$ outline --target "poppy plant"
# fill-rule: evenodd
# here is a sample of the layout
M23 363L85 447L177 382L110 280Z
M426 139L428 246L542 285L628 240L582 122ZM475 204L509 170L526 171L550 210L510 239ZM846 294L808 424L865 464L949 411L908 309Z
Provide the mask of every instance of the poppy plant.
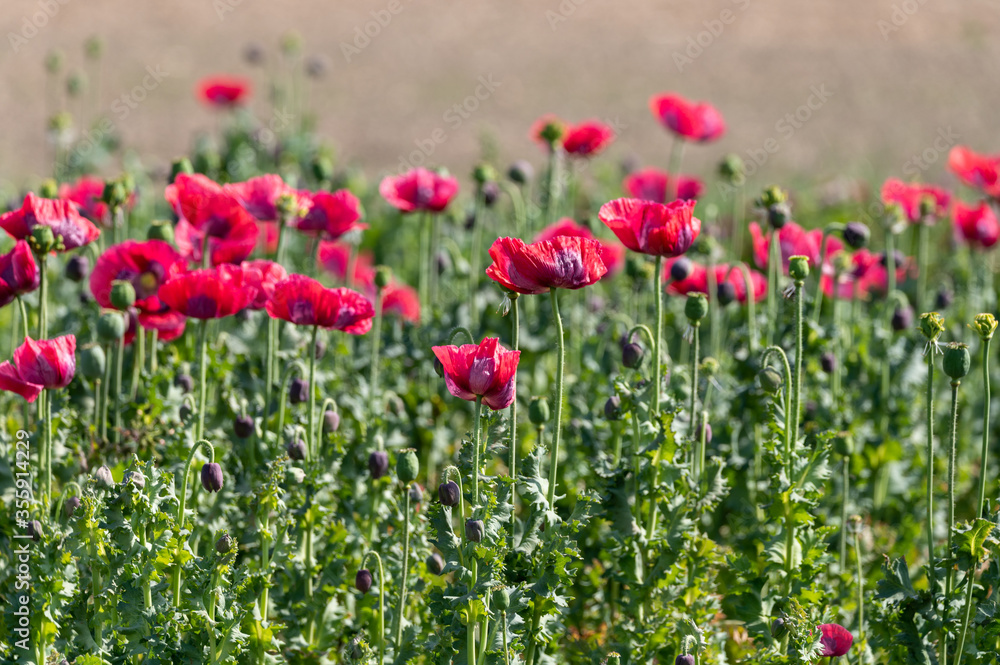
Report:
M628 249L657 257L675 257L685 253L699 236L702 221L693 216L694 201L674 201L666 205L633 198L622 198L605 203L599 211L599 217Z
M849 652L853 642L853 636L847 629L840 625L836 624L823 624L819 626L820 634L820 643L822 650L819 655L822 657L829 657L833 658L845 655Z
M161 284L187 271L187 261L168 243L158 240L137 241L128 240L107 250L98 258L90 277L90 289L97 303L106 308L112 308L111 295L112 285L115 280L125 280L134 286L136 297L134 305L139 313L139 322L143 327L157 329L162 325L163 331L168 333L177 328L176 317L167 316L169 308L158 296Z
M625 258L625 248L619 243L594 237L593 233L586 227L569 218L563 218L542 230L535 238L535 242L551 240L559 236L581 237L588 239L596 239L601 245L600 256L607 269L606 277L616 273L623 267Z
M100 236L100 230L89 220L81 214L79 206L72 201L46 199L29 192L25 197L21 208L0 215L0 227L15 239L21 240L30 237L37 226L49 227L55 237L57 251L69 251L89 244Z
M241 78L223 75L216 75L202 79L197 86L197 95L204 103L217 108L233 108L244 103L251 92L250 82Z
M38 288L40 281L39 270L28 243L23 240L18 240L11 251L0 256L0 307L6 306L22 295L33 291ZM27 326L26 320L23 325Z
M589 120L576 125L567 126L562 141L565 152L571 156L588 158L594 156L602 151L612 143L615 137L615 131L606 124L596 120Z
M777 232L784 275L788 273L790 256L807 256L811 265L818 265L821 259L821 244L824 232L820 229L806 230L795 222L788 221ZM767 268L772 234L765 234L757 222L751 222L749 226L752 242L754 259L759 268ZM843 244L838 238L827 236L824 255L828 257L843 249Z
M686 295L690 293L703 293L711 300L715 295L710 293L709 274L708 267L691 261L691 271L685 279L671 281L667 287L668 293L675 295ZM736 300L744 305L748 299L748 291L744 274L738 266L731 266L727 264L721 264L713 267L716 287L725 284L731 284ZM754 269L750 271L754 302L760 302L766 297L767 289L767 281L764 275ZM674 260L666 261L664 269L668 273Z
M883 185L881 191L882 200L886 205L893 204L898 205L908 221L912 224L920 223L929 217L931 222L938 217L944 215L949 205L951 196L946 190L934 186L917 183L906 183L894 178L889 178Z
M380 182L379 193L388 203L404 213L422 211L435 213L443 211L458 192L458 180L452 176L439 174L421 167L396 176L387 176Z
M542 240L529 245L516 238L505 237L497 239L489 249L493 264L487 268L486 275L507 289L522 294L538 294L559 288L578 289L596 283L608 270L601 258L602 246L595 240L578 236L557 236L550 240Z
M980 191L990 197L996 199L1000 198L1000 156L979 154L965 146L957 146L951 149L948 159L948 167L963 183Z
M300 207L304 206L308 207L310 200L308 193L302 193L287 185L278 174L265 174L243 182L226 184L222 187L222 191L232 196L259 222L275 222L279 219L278 201L281 196L288 195L293 196L297 201Z
M674 93L662 93L651 98L649 104L651 112L663 125L681 139L699 142L713 141L721 136L725 131L726 127L722 116L716 108L707 102L692 102Z
M265 309L267 303L273 295L277 284L288 278L287 270L279 264L268 260L260 259L241 264L247 273L248 283L257 290L255 299L249 304L249 308L256 310Z
M334 240L355 229L365 229L368 225L359 222L362 216L361 204L357 197L347 190L343 189L335 192L320 191L312 195L310 208L307 214L298 221L297 227L300 231L311 234L319 234L328 239Z
M967 205L957 200L953 206L952 217L956 238L962 240L973 249L988 249L994 246L1000 238L1000 225L992 206L986 201L981 202L976 206Z
M175 244L184 256L197 263L216 266L229 263L240 263L252 253L258 241L259 231L255 220L233 196L222 194L208 197L192 219L185 218L179 221L175 229ZM206 248L209 256L203 255Z
M667 202L668 191L676 191L676 197L680 199L697 199L704 192L704 183L696 177L683 175L673 176L664 171L653 168L648 168L630 174L623 179L623 188L629 197L663 204Z
M90 176L83 176L74 183L63 183L59 188L59 199L71 201L77 204L82 214L92 221L100 225L108 225L108 206L102 200L105 187L105 183L102 179Z

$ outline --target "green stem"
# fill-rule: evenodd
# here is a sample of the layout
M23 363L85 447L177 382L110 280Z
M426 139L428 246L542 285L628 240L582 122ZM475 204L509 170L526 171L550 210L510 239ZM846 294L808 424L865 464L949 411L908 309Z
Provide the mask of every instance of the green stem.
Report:
M935 348L930 348L927 354L926 415L927 441L927 481L926 486L927 502L926 506L928 558L928 571L929 589L933 600L936 592L936 584L934 548L933 478L934 472L933 403L934 395L933 385L934 373L934 362Z
M796 350L792 412L792 439L793 445L798 441L801 395L802 368L804 344L803 333L803 316L804 312L803 291L804 281L798 280L795 283L796 315L795 324Z
M784 464L786 471L790 471L791 451L792 437L791 439L792 389L792 385L790 365L784 350L777 346L769 346L765 351L762 361L762 367L767 365L769 358L772 354L778 355L781 359L783 363L785 392L784 409L785 413L784 434Z
M48 317L47 304L49 287L47 273L47 263L48 253L46 252L37 255L39 278L39 307L38 340L47 339L48 321ZM25 328L27 331L27 323L25 323Z
M138 388L145 362L145 330L137 324L135 337L135 341L133 347L133 362L130 392L130 400L134 402L137 398Z
M150 349L150 361L149 368L150 374L155 374L158 369L158 329L154 328L151 330Z
M409 483L404 486L403 549L402 574L400 588L399 601L395 618L395 645L397 654L401 651L402 640L403 615L405 611L405 606L409 559L409 518L410 506Z
M924 312L923 308L926 301L926 291L928 260L929 241L928 237L930 219L925 220L921 219L917 227L917 238L918 246L917 250L918 264L917 287L915 301L915 307L917 312Z
M316 392L315 379L316 351L319 327L318 325L313 325L311 336L308 381L308 413L307 417L308 427L307 432L310 461L314 463L318 462L318 438L316 434L316 417L315 410Z
M952 551L953 541L953 532L955 521L955 474L957 451L958 421L958 391L961 381L955 378L951 383L952 390L951 401L951 431L948 462L948 510L947 551L949 556ZM950 617L950 603L952 594L954 590L954 568L950 564L946 570L946 578L943 623L947 624ZM943 625L942 632L942 664L947 665L948 651L947 652L948 636L948 630Z
M217 641L215 633L215 626L216 606L217 602L216 595L216 588L219 582L217 571L212 573L209 592L209 605L208 610L209 624L210 656L210 665L215 665L218 659L217 648Z
M516 518L516 505L517 501L516 486L517 436L517 396L516 383L517 377L515 373L515 395L510 408L510 426L509 471L511 478L516 481L511 487L511 500L512 504L510 528L511 536L511 549L514 545ZM519 326L518 295L515 291L510 296L511 303L512 343L513 350L519 350Z
M259 603L259 610L262 624L267 626L268 602L270 583L270 573L269 569L271 561L270 558L271 553L269 544L270 536L270 516L266 508L263 509L265 513L261 522L261 567L263 587Z
M968 585L965 598L965 613L961 632L955 659L955 665L961 665L965 642L971 617L972 603L972 599L975 583L975 570L978 562L973 562L970 566L967 572L967 583Z
M430 228L429 218L431 213L427 212L419 223L419 250L418 293L421 305L421 318L424 323L427 319L427 315L430 310L428 299L429 274L432 251L431 251L429 238Z
M482 397L477 395L475 403L475 410L473 432L473 443L474 447L473 454L472 485L472 507L479 505L479 486L480 464L481 434L481 425Z
M768 275L768 294L767 299L768 321L768 344L774 343L777 323L777 290L779 277L782 273L779 234L778 230L772 230L769 242Z
M102 381L103 386L101 404L101 412L98 424L98 437L101 442L107 441L107 420L110 395L111 373L111 361L105 362L104 377ZM110 357L112 348L111 344L106 344L104 348L106 352L106 357Z
M652 412L650 416L655 422L660 410L660 402L662 389L661 358L662 336L662 305L663 287L661 283L662 257L657 255L655 262L653 281L655 307L654 311L655 323L654 327L655 331L653 339L653 361Z
M177 538L177 545L173 583L174 607L179 608L181 604L181 587L182 577L180 557L183 549L183 543L184 517L186 509L190 471L193 460L199 449L205 449L210 463L215 463L215 453L213 445L208 440L200 439L194 445L183 467L182 486L176 518Z
M368 557L373 557L377 560L378 568L379 604L379 630L378 643L379 665L383 665L384 661L385 639L384 614L385 609L384 599L385 581L382 561L380 555L374 551L368 551L362 560L362 568L364 568Z
M122 433L121 418L122 406L121 402L122 392L122 384L123 362L125 343L124 345L124 335L119 337L115 359L116 369L114 390L115 400L114 427L114 441L117 446L120 442ZM123 311L122 315L128 322L128 314Z
M509 656L509 651L507 633L507 626L506 611L501 611L501 625L504 654L504 661L505 665L510 665Z
M847 520L850 480L850 455L844 455L842 462L842 498L841 503L840 526L841 531L840 538L840 568L841 574L846 571L847 561L847 541L848 535Z
M860 541L860 527L855 531L854 543L855 555L856 559L857 591L857 603L858 607L857 612L858 621L859 665L862 661L864 640L864 585L865 579L863 575Z
M690 361L690 372L691 382L689 415L690 413L689 438L693 446L696 438L697 426L696 410L697 405L698 382L700 331L700 321L691 322L693 329L691 341L692 354Z
M372 341L369 382L370 390L370 412L373 422L382 416L382 411L380 405L380 396L378 392L379 366L379 356L383 311L383 291L382 287L376 287L375 301L374 306L375 313L372 331Z
M830 235L835 232L843 232L845 225L841 223L832 223L823 228L820 250L820 259L817 269L817 277L814 295L813 316L813 320L818 322L820 317L820 313L823 297L822 283L823 269L826 262L827 254L827 241ZM837 297L836 290L836 279L834 285L833 297L835 302Z
M989 440L991 393L989 366L989 352L991 336L984 339L982 344L983 352L982 356L984 401L980 477L978 496L975 515L979 517L984 515L986 508L985 503Z
M199 402L197 423L195 433L195 440L203 439L204 433L205 411L206 407L207 385L207 329L208 319L202 319L199 324Z
M269 317L267 323L267 334L265 368L265 390L262 429L264 436L266 446L266 436L268 429L270 407L275 376L275 367L274 363L275 355L275 346L277 330L277 319Z
M279 410L276 434L276 442L280 443L284 422L286 398L288 391L289 384L296 370L301 374L306 374L306 368L300 361L294 360L288 365L283 376L278 397L279 405Z
M739 266L744 278L747 296L748 336L749 340L748 343L750 354L756 353L757 337L756 306L754 284L749 266L742 261Z
M551 288L550 293L553 316L556 324L558 348L557 365L556 389L555 429L551 454L548 494L547 498L550 509L554 511L555 506L558 458L561 436L561 428L564 393L563 378L565 359L565 348L563 324L559 310L557 289ZM654 386L654 393L659 394L659 386ZM658 399L654 400L658 403Z
M101 596L101 583L100 572L97 566L99 559L97 549L97 537L96 530L91 530L90 537L88 543L88 551L91 567L91 586L92 598L94 605L93 615L94 623L94 639L99 651L103 651L103 622Z
M52 456L53 452L52 437L52 390L43 390L45 407L44 416L43 442L45 459L44 477L45 481L45 489L43 499L43 513L47 519L50 513L51 500L52 494Z

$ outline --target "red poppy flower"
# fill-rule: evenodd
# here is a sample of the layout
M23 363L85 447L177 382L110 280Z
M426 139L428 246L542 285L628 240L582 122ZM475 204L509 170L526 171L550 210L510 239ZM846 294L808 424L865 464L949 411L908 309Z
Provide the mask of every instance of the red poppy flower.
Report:
M956 201L953 210L953 222L957 237L965 240L970 247L983 249L987 249L995 245L1000 237L1000 225L991 205L984 201L977 206L967 206L960 201Z
M965 184L976 189L993 198L1000 198L1000 156L983 155L975 152L965 146L956 146L950 150L948 161L948 168Z
M543 229L535 238L535 242L552 240L559 236L580 237L590 239L595 239L601 244L600 256L607 269L606 277L615 274L623 267L625 258L625 248L619 243L594 237L593 233L586 227L578 224L570 218L564 218Z
M97 260L90 276L90 289L98 304L106 308L112 308L110 294L113 280L125 280L132 284L136 293L135 307L141 312L160 313L166 308L158 296L159 288L163 283L187 270L187 261L168 243L158 240L137 241L129 240L106 250Z
M202 262L202 248L207 234L211 265L241 262L253 252L259 238L259 229L252 215L246 211L234 197L224 194L208 197L193 219L181 219L175 227L175 244L180 252L195 263Z
M529 131L529 136L532 140L541 144L547 147L560 139L566 133L567 127L565 123L559 118L553 114L545 114L536 120L532 125Z
M277 200L284 195L290 195L295 198L300 208L304 206L308 207L310 200L308 193L301 192L287 185L278 174L267 174L252 178L244 182L227 184L222 187L222 191L232 196L259 222L272 222L278 220Z
M567 127L563 140L563 148L568 154L580 157L591 157L602 151L614 141L615 133L611 127L597 120L584 121L578 125Z
M76 338L71 334L52 339L35 341L26 336L24 343L13 352L13 362L7 360L0 365L0 390L17 393L29 402L34 402L43 389L54 389L66 387L71 381L75 373L75 360Z
M197 94L201 100L211 106L222 108L231 108L242 104L249 95L251 87L249 81L241 78L222 75L216 75L201 80L197 87Z
M819 655L822 657L839 657L848 653L853 643L853 635L845 628L837 624L823 624L819 626L821 634L820 641L823 650Z
M269 254L276 254L279 236L279 225L275 222L258 222L258 231L257 250Z
M693 102L673 93L665 93L650 98L650 108L654 116L667 128L681 138L701 142L713 141L721 136L725 131L725 122L717 109L707 102Z
M694 201L674 201L666 205L632 198L620 198L604 204L599 211L599 217L615 234L626 247L634 251L655 256L674 257L685 253L697 238L701 229L701 221L693 216Z
M488 276L506 288L522 294L540 294L555 288L578 289L595 283L606 274L607 268L601 258L602 246L595 240L581 237L558 236L550 240L539 241L529 245L516 238L505 237L497 239L488 251L494 263L485 270Z
M932 216L937 217L944 215L950 202L950 194L941 188L917 183L909 184L890 177L883 185L881 192L883 204L898 204L911 223L919 223L922 218L921 210L922 204L926 201L933 206Z
M223 187L206 176L199 174L188 174L182 173L177 175L173 183L167 186L164 193L165 198L180 219L195 220L198 215L198 211L206 206L208 199L224 192Z
M442 175L423 168L417 168L398 176L388 176L382 180L379 189L381 196L389 203L403 212L425 211L438 212L443 211L458 192L458 180L452 176Z
M0 255L0 307L6 306L20 295L34 291L40 285L40 274L30 247L26 241L18 240L10 253Z
M701 293L712 299L714 295L710 293L708 267L691 261L691 271L688 277L683 280L671 281L667 287L667 292L674 295L686 295L690 293ZM716 287L726 281L732 284L738 302L747 303L748 291L742 269L737 266L731 266L727 264L721 264L714 267ZM754 302L760 302L767 296L767 281L763 274L755 270L750 269L751 279ZM664 269L664 274L668 274L674 259L670 259L665 262Z
M275 286L274 293L265 305L269 315L298 325L317 326L358 335L367 333L371 329L374 312L371 302L358 292L345 288L327 289L317 281L304 275L293 274Z
M351 258L352 247L342 242L321 240L317 252L317 258L321 267L332 275L340 282L347 282L347 276ZM354 268L353 283L363 286L367 289L374 288L374 268L371 253L361 250L354 259Z
M159 287L159 298L171 308L189 317L200 319L210 319L230 316L248 307L257 297L257 288L252 285L252 276L240 266L221 265L214 268L193 271L176 276Z
M667 200L668 185L673 186L673 177L667 173L654 168L647 168L628 175L623 181L623 188L630 197L665 204ZM704 192L704 184L698 177L681 175L677 179L676 188L677 186L676 199L697 199Z
M74 183L63 183L59 188L59 198L71 201L77 204L82 214L95 223L101 225L107 225L111 222L108 218L108 205L102 201L105 186L105 182L101 179L89 176L83 176Z
M187 317L179 312L171 309L165 303L160 311L146 311L140 312L130 309L129 325L125 337L125 345L132 344L136 330L136 323L146 330L156 330L158 341L169 342L181 336L185 330Z
M820 262L820 244L822 240L823 232L819 229L808 231L804 229L795 222L787 222L778 232L778 237L784 273L787 274L790 256L805 256L809 258L810 265L815 266ZM759 268L767 268L771 235L763 232L759 224L752 221L749 226L751 234L755 261ZM826 250L828 258L844 247L840 240L832 236L827 236Z
M516 383L515 377L521 351L507 351L496 338L484 338L481 343L458 346L436 346L431 349L442 364L447 388L453 396L469 401L474 401L480 396L483 402L493 410L501 410L509 407L515 398Z
M9 235L18 240L25 239L30 236L35 226L49 226L57 238L62 240L63 249L68 251L91 243L100 236L100 230L80 213L79 207L71 201L43 199L30 192L25 196L22 208L0 215L0 225Z
M383 291L382 298L382 311L386 314L395 314L405 321L417 324L420 320L421 305L416 290L407 285L395 282L391 282Z
M325 237L334 240L353 230L367 228L367 224L359 222L362 215L361 204L357 197L345 188L332 193L320 190L311 196L311 208L305 217L299 220L297 227L300 231L315 234L321 234Z
M268 260L260 260L248 261L241 265L248 271L248 282L258 290L255 300L248 306L252 309L257 310L265 308L267 301L271 298L278 283L288 278L288 274L285 268L279 264Z

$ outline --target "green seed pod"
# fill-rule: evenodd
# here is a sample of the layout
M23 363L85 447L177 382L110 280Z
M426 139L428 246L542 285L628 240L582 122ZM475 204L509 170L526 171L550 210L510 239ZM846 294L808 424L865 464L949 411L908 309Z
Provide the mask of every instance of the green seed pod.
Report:
M730 153L725 156L718 168L719 175L730 184L738 185L742 183L745 177L745 164L739 155L735 153Z
M807 256L796 255L789 258L789 276L795 281L800 282L805 280L809 275L809 260Z
M929 312L921 315L919 321L919 329L926 339L930 342L935 342L945 328L945 323L943 317L936 312Z
M182 174L193 174L194 172L193 166L190 160L186 157L182 157L172 161L169 179L169 183L173 183L178 175Z
M473 170L473 178L475 182L481 185L487 182L495 182L498 178L498 173L494 167L486 163L482 163L475 166Z
M388 266L380 265L375 268L374 283L380 289L384 289L389 285L392 279L392 271Z
M968 326L978 334L983 341L991 339L997 327L997 321L993 314L983 313L976 316L973 324Z
M396 466L396 470L397 476L402 483L406 484L415 480L419 472L419 461L415 450L411 448L407 448L400 451L397 457Z
M126 310L134 304L136 299L135 289L131 282L123 280L113 280L111 288L110 297L111 305L120 311Z
M30 244L37 254L41 255L46 254L56 249L57 241L54 233L51 227L43 225L37 225L32 230Z
M495 589L492 594L492 599L496 608L504 613L508 608L509 610L511 599L509 590L505 587L500 587L502 588Z
M688 295L685 305L685 315L692 324L698 324L708 313L708 302L706 296L700 293L692 293Z
M311 169L314 176L319 182L328 182L333 179L334 169L332 160L327 155L319 155L312 160Z
M771 625L771 634L774 639L779 640L785 636L788 632L788 628L785 620L779 617L774 620Z
M699 371L708 379L718 375L720 368L720 363L714 358L710 356L706 356L701 362Z
M38 195L43 198L50 199L55 199L59 197L58 192L58 184L54 179L50 178L42 182L39 188Z
M782 389L784 381L782 374L772 367L766 367L757 374L758 382L763 390L768 393L774 394Z
M97 323L97 330L98 338L104 342L117 342L125 333L127 329L127 323L123 315L119 312L113 312L109 311L102 314Z
M102 201L112 208L118 208L124 206L128 198L128 192L125 183L121 178L106 182L102 197Z
M961 343L953 342L948 345L944 352L943 361L943 368L946 375L950 377L953 381L958 381L965 377L970 370L971 361L969 349L967 345Z
M106 357L102 347L95 344L92 344L81 347L77 353L77 361L81 374L85 377L91 379L99 379L104 376L106 364Z
M537 427L546 424L550 419L551 415L549 403L547 397L542 396L533 397L529 405L529 419L531 423Z
M617 652L613 651L609 652L605 660L605 665L620 665L621 659L621 655Z
M151 224L147 231L147 239L152 240L160 240L169 243L173 243L174 239L174 227L169 221L163 220L154 220Z

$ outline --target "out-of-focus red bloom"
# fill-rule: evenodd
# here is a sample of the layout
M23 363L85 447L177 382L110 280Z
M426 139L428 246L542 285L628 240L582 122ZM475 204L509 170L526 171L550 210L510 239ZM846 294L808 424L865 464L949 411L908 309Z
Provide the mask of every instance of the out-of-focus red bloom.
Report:
M250 93L251 87L248 80L236 77L221 75L216 75L202 79L198 84L197 89L198 98L209 105L220 108L231 108L240 105L245 102Z
M668 186L674 186L673 177L663 171L653 168L647 168L628 175L623 181L623 188L630 197L664 204L666 203ZM677 179L676 188L677 186L676 199L696 199L704 192L704 184L698 177L681 175Z
M136 325L140 325L145 330L157 330L157 339L162 342L169 342L181 336L185 330L187 318L184 314L171 309L163 303L162 310L154 312L139 312L134 308L130 308L128 326L124 341L125 345L130 345L134 340L134 336L137 331Z
M13 248L9 253L0 255L0 307L6 306L20 295L34 291L39 286L40 276L38 268L29 245L26 240L18 240Z
M273 222L278 220L277 200L284 195L291 195L296 201L299 208L308 207L310 203L310 198L308 194L299 191L287 185L278 174L266 174L248 180L244 182L227 184L222 187L222 191L232 196L259 222Z
M187 270L187 260L168 243L158 240L137 241L128 240L107 250L97 259L90 277L90 289L98 304L106 308L112 308L110 295L113 281L118 280L128 281L133 285L136 295L135 307L141 312L162 313L164 305L158 296L160 285Z
M821 229L807 231L794 222L787 222L778 232L779 244L784 273L787 274L790 256L808 256L811 267L820 263L820 244L822 240L823 233ZM749 226L751 234L755 261L759 268L766 268L768 261L771 235L763 232L759 224L752 221ZM827 236L826 251L828 257L843 248L841 241L833 236Z
M890 178L883 185L881 192L882 202L887 205L896 204L901 208L910 223L919 223L923 217L921 210L923 202L927 201L932 207L932 216L936 218L944 215L950 203L950 194L942 188L917 183L907 184L898 179Z
M298 325L315 326L338 330L356 335L365 334L371 329L374 310L370 301L359 293L347 288L328 289L314 279L303 275L293 274L275 286L274 292L265 307L269 315Z
M382 180L379 189L381 196L389 203L403 212L425 211L438 212L443 211L458 192L458 180L451 176L439 174L424 168L417 168L397 176L388 176Z
M257 250L270 254L274 254L277 250L279 235L279 225L275 222L258 222L258 231Z
M220 194L206 198L203 207L197 210L194 219L181 219L175 228L175 243L180 252L194 262L199 263L202 259L202 249L207 234L211 265L241 262L252 253L258 241L259 233L258 227L252 215L245 210L235 198L227 194Z
M35 341L26 336L24 343L13 352L13 364L19 377L24 383L36 385L43 389L55 389L67 387L74 375L76 363L75 359L76 341L75 335L70 334L52 339ZM11 364L5 361L4 365Z
M103 180L89 176L83 176L74 183L63 183L59 188L59 198L71 201L77 204L82 214L92 221L103 226L109 224L108 216L108 206L102 200L105 184Z
M681 138L701 142L713 141L721 136L725 131L725 123L717 108L706 102L693 102L673 93L664 93L650 98L650 108L654 116L667 128Z
M715 295L710 293L708 267L691 261L692 270L688 277L683 280L671 281L667 287L667 292L676 295L686 295L690 293L702 293L711 299ZM738 266L731 266L727 264L714 265L716 287L725 282L730 282L733 286L737 300L741 303L747 303L748 291L742 269ZM759 302L765 298L767 293L767 281L763 274L751 268L750 272L754 302ZM664 269L664 274L668 274L674 259L670 259L665 262Z
M555 288L578 289L595 283L606 274L607 268L601 258L602 246L597 240L570 236L557 236L552 239L526 244L520 239L508 237L498 238L488 250L493 262L485 271L488 276L505 288L523 294L540 294Z
M206 176L199 174L191 174L179 173L173 183L167 186L164 193L165 198L180 219L195 220L198 216L198 211L206 206L208 199L223 193L223 187Z
M960 201L956 201L953 210L953 222L957 238L962 239L972 248L987 249L993 247L1000 238L1000 224L992 207L988 202L984 201L977 206L967 206Z
M277 284L288 278L287 270L280 264L268 260L261 259L247 262L241 265L248 271L248 282L258 290L255 300L248 306L252 309L257 310L264 309L267 302L271 297Z
M306 216L299 220L297 227L302 232L313 234L320 234L326 238L334 240L355 229L366 229L367 225L359 221L362 215L361 204L357 197L345 188L332 193L324 191L317 192L312 195L311 207Z
M515 398L516 383L515 377L521 351L511 351L504 348L497 338L484 338L480 344L437 346L431 348L442 365L447 388L452 395L464 400L473 401L478 397L494 411L508 408Z
M701 231L701 221L693 216L694 201L674 201L666 205L632 198L622 198L608 202L600 208L599 217L626 247L634 251L655 256L675 257L687 252Z
M834 288L834 275L833 260L839 250L830 249L821 277L821 287L826 297L847 300L855 298L866 299L870 296L884 296L888 290L888 273L884 254L871 252L866 249L858 250L851 255L851 268L841 274L836 290ZM909 268L909 261L905 258L896 266L896 282L901 283L906 279Z
M321 240L317 252L317 259L321 267L342 282L348 282L348 272L352 248L347 244L342 242ZM372 257L369 252L362 251L355 257L354 266L353 283L369 288L374 286L374 269Z
M623 267L625 258L625 248L619 243L594 237L593 233L586 227L578 224L570 218L563 218L542 230L535 238L535 242L552 240L559 236L578 237L597 240L601 246L600 256L607 269L606 277L615 274Z
M563 148L567 154L580 157L591 157L602 151L614 141L615 133L611 127L597 120L589 120L576 125L568 126L563 137Z
M822 624L819 627L821 633L820 640L823 650L819 655L822 657L839 657L848 653L853 643L853 635L845 628L837 624Z
M955 146L950 151L948 161L948 167L963 183L979 190L991 198L1000 198L1000 156L979 154L964 146Z
M383 290L382 303L382 311L386 314L396 314L405 321L416 323L420 321L421 304L416 290L405 284L392 282Z
M189 317L205 320L230 316L246 308L256 300L257 289L253 284L253 276L241 266L221 265L216 267L184 273L169 280L159 287L159 298L171 308Z
M62 240L62 249L68 251L91 243L100 236L100 230L89 220L82 215L76 203L66 200L53 200L41 198L29 192L26 196L20 209L0 215L0 226L12 237L19 240L28 238L35 226L49 226L56 238Z

